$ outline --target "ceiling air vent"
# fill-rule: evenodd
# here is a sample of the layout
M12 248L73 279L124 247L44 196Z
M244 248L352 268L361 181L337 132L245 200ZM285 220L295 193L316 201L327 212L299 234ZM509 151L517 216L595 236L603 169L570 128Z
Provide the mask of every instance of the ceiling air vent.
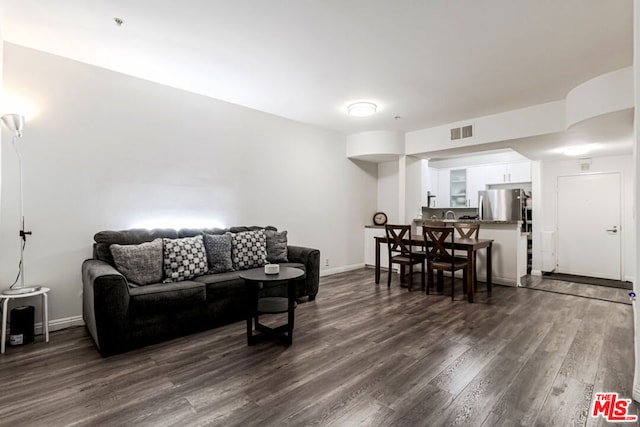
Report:
M456 140L460 139L469 138L473 136L473 126L471 125L466 125L466 126L455 128L450 129L450 140Z

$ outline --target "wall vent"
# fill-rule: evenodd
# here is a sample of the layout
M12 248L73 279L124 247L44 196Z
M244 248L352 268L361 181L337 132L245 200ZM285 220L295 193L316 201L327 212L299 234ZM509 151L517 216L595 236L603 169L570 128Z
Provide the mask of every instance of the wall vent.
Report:
M460 139L469 138L473 136L473 125L466 125L466 126L455 128L451 128L450 131L450 140L456 140Z

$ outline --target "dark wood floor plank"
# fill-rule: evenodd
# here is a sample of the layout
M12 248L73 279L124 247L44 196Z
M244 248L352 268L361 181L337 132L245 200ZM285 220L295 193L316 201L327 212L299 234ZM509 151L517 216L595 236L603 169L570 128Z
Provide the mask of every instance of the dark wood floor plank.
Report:
M467 304L459 290L453 303L448 296L410 292L399 286L396 276L391 288L373 283L373 270L365 269L322 278L317 301L298 304L293 346L288 347L270 340L248 348L243 321L103 359L82 326L52 333L50 344L37 337L34 344L9 348L0 358L0 424L15 426L111 426L115 425L158 426L214 425L237 426L327 425L420 426L459 425L506 426L523 425L606 425L601 420L585 419L585 410L591 403L594 391L617 391L623 398L631 395L633 366L633 314L631 305L601 300L621 298L617 289L604 290L562 285L562 294L554 292L555 281L534 278L544 290L495 286L491 296L481 286L474 304ZM276 316L263 319L268 323L282 320ZM565 295L568 288L583 296Z

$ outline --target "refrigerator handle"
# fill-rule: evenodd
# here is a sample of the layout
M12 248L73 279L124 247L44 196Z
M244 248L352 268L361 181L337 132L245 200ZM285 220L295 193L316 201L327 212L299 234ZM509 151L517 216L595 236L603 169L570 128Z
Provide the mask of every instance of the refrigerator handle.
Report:
M480 193L478 197L478 209L479 219L483 219L483 212L484 198L484 194L482 193Z

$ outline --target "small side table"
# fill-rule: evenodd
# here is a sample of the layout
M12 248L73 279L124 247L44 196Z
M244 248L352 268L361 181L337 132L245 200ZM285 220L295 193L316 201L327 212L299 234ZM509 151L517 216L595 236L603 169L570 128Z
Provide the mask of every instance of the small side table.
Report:
M287 267L280 267L280 272L276 274L265 274L263 268L257 268L241 272L239 277L245 280L247 296L247 342L250 347L266 336L274 336L283 339L286 345L291 345L294 325L294 310L296 305L295 296L295 279L302 277L304 273L302 269ZM272 297L258 298L258 292L260 285L271 286L288 282L288 297ZM271 328L259 323L259 314L267 314L284 313L288 313L288 322L275 328ZM261 333L254 336L252 322L255 318L255 330Z
M43 333L44 333L46 342L49 342L48 308L48 293L51 289L43 287L36 291L22 294L17 294L9 295L0 293L0 301L2 304L2 326L0 350L0 354L5 352L7 319L8 311L8 304L10 300L14 299L31 297L41 295L42 297L42 313L43 317L42 322Z

